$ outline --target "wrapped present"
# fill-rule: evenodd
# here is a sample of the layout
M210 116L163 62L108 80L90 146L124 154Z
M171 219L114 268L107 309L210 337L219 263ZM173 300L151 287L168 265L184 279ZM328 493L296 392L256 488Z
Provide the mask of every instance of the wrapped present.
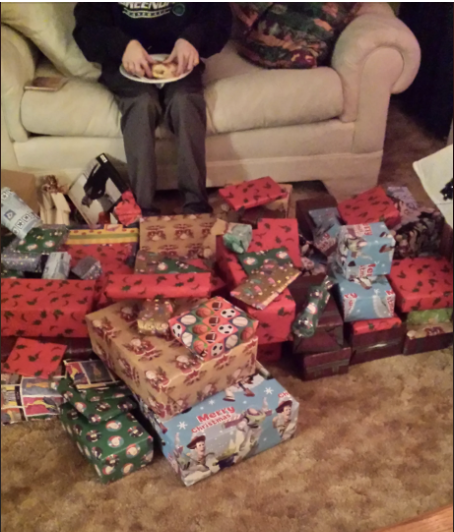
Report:
M217 219L210 231L210 234L204 239L203 243L203 247L202 256L206 259L210 259L216 256L217 248L217 237L224 235L227 231L230 225L229 223L222 219Z
M231 292L231 296L237 300L241 301L247 305L260 310L264 310L294 281L301 275L301 272L289 264L281 266L275 266L270 269L266 267L260 271L250 276L246 282L240 285Z
M163 297L172 299L177 298L203 298L211 296L211 272L206 272L202 273L195 273L171 274L167 275L155 274L111 275L107 282L105 293L108 298L115 301L134 298L135 299L152 299L156 297Z
M229 296L229 292L227 284L220 276L213 272L211 283L211 291L212 297L223 297L225 300Z
M90 360L64 361L67 375L78 391L94 389L95 388L104 387L118 384L119 380L105 365L101 360L97 359Z
M329 207L325 208L315 209L308 211L309 215L312 219L316 227L322 226L327 220L330 221L337 220L340 224L340 215L339 211L337 207Z
M126 228L122 225L116 224L118 225L108 225L95 228L71 229L65 245L72 246L96 245L117 244L135 244L139 243L139 230L134 228Z
M135 243L122 243L75 245L66 245L65 250L71 255L72 259L71 263L73 267L86 257L94 257L101 265L103 274L101 279L105 279L109 276L114 274L119 275L121 274L126 275L132 274L134 270L135 259L137 251Z
M5 186L1 191L1 224L7 228L19 238L24 239L31 230L42 225L42 221L33 211L17 194Z
M380 276L363 279L347 280L341 277L337 277L339 283L336 291L338 295L340 305L343 310L344 320L348 323L358 321L381 319L391 318L395 316L396 296L385 276Z
M436 325L442 323L447 323L452 321L453 315L453 308L448 308L446 309L442 309L423 311L418 311L410 312L406 317L406 321L407 325L411 326L418 325Z
M299 233L298 228L298 223L296 219L264 219L259 222L257 230L253 232L253 239L249 251L252 252L265 251L281 247L286 248L295 267L301 270L302 264Z
M132 192L128 190L122 194L120 202L114 207L114 213L119 222L125 226L131 225L139 221L142 216L142 212L140 208L136 202Z
M324 313L328 303L331 298L330 290L333 285L329 278L326 278L322 284L314 286L314 285L309 288L307 304L303 311L298 315L292 328L293 335L299 339L308 339L313 337L318 329L319 321Z
M338 218L333 217L326 220L326 221L317 227L314 233L314 246L320 251L328 257L330 257L336 250L338 243L338 236L342 226Z
M429 257L427 258L405 259L401 261L395 261L389 278L397 297L397 306L401 312L406 313L417 311L453 308L453 267L446 258Z
M293 438L297 430L299 407L299 403L274 379L269 379L258 373L254 377L234 386L204 402L197 408L184 413L169 421L163 421L153 415L142 405L143 412L151 422L163 443L163 452L175 471L186 486L190 486L219 472Z
M389 186L387 189L387 194L390 198L394 200L397 206L401 205L402 212L404 215L405 210L410 211L417 211L419 208L419 206L413 195L411 193L408 187L402 186Z
M261 219L288 218L289 214L290 202L293 189L292 185L282 184L281 187L286 193L283 197L272 202L266 205L245 210L241 215L240 219L241 223L250 225L256 228L258 223Z
M218 357L254 337L257 329L258 323L232 304L221 298L217 297L210 300L177 317L172 318L169 322L174 337L195 355L208 360Z
M44 343L36 340L32 340L24 338L18 338L9 358L2 366L2 372L20 375L26 377L30 377L49 378L57 374L64 355L66 350L65 346L60 344Z
M243 183L236 185L232 185L220 190L219 194L230 207L237 212L243 209L248 209L268 204L276 200L286 198L288 193L270 177L266 177L260 179Z
M26 255L35 255L39 256L44 255L49 255L51 252L58 251L65 242L68 236L68 229L62 225L42 225L42 226L34 228L22 239L19 238L15 240L8 246L7 250Z
M42 273L46 261L44 256L32 253L23 254L12 251L9 249L5 249L1 255L2 267L10 271L34 273Z
M14 270L10 270L5 268L1 264L1 278L4 279L19 279L24 278L24 272L22 272Z
M377 320L359 321L349 324L347 328L349 340L354 351L361 348L374 348L382 344L387 344L397 342L402 344L404 338L406 333L406 328L402 321L397 315L392 318Z
M177 341L169 341L156 337L141 337L136 326L139 309L135 301L114 304L108 308L87 316L87 320L94 350L109 367L113 371L124 380L128 387L143 399L151 409L165 419L169 419L244 378L254 373L257 351L257 338L253 338L246 343L238 346L214 359L203 361L193 355Z
M95 280L99 278L103 273L101 264L93 257L87 256L77 263L72 270L72 273L81 279L86 280Z
M351 347L343 347L330 352L325 352L313 354L298 354L294 356L301 371L301 375L303 379L308 381L345 374L349 372L350 363L352 352Z
M312 241L314 237L314 233L317 225L312 215L315 211L321 211L334 209L338 212L336 199L333 196L325 195L320 197L297 201L296 206L296 216L300 231L304 238L309 241Z
M240 263L236 254L226 248L222 238L219 237L217 245L216 258L217 265L229 289L234 289L243 282L247 280L247 275Z
M336 259L342 270L343 275L348 279L369 277L389 274L391 271L396 242L384 223L351 226L345 226L340 229L338 237L338 249L336 255Z
M61 345L65 347L65 358L81 358L94 357L90 340L89 338L53 338L42 337L38 338L28 338L28 340L38 340L42 343L52 343ZM4 362L11 355L18 338L10 336L11 337L1 337L0 343L1 349L1 361Z
M229 224L227 231L223 237L224 243L228 249L238 254L242 254L247 252L251 243L252 239L252 228L250 225L240 224Z
M207 272L207 267L201 259L176 259L163 256L143 250L139 250L136 257L135 269L135 273L140 274L166 274L199 273Z
M223 198L216 193L210 196L209 201L210 206L212 207L214 216L218 219L222 220L227 223L240 223L240 213L235 211L225 202Z
M385 191L382 187L378 187L359 195L352 199L343 202L338 205L339 211L344 222L349 225L354 225L369 224L381 222L385 223L388 228L392 229L400 224L402 220L401 214L393 202L387 195Z
M274 363L279 362L282 358L283 354L284 344L282 343L278 343L274 344L264 345L259 346L257 358L259 362L263 364Z
M49 337L65 336L71 338L86 338L88 333L84 317L93 309L95 293L95 281L52 281L40 279L22 279L18 280L8 279L3 279L1 284L2 288L2 306L1 310L2 322L2 336Z
M60 417L63 427L70 437L76 444L79 450L94 467L102 483L109 483L120 479L135 471L145 467L152 462L154 454L154 445L153 438L145 430L131 413L123 414L114 419L98 425L94 426L70 404L66 403L60 407Z
M264 251L246 253L239 255L238 260L249 277L263 271L272 271L276 266L278 267L293 266L293 263L286 248L283 247Z
M66 252L55 252L50 254L46 263L42 277L43 279L64 280L68 278L70 272L71 256Z
M54 388L63 377L60 375L47 379L36 377L25 377L14 374L1 374L1 421L2 425L7 425L14 424L26 421L32 421L54 419L59 415L59 407L63 402L63 398L59 392Z
M64 196L67 191L66 187L60 185L58 179L53 175L47 175L42 178L41 192L42 200L40 203L40 216L44 223L68 225L70 224L69 216L71 211L70 207Z
M159 336L170 339L171 335L169 321L173 317L175 310L175 306L170 300L161 298L154 298L156 299L144 301L141 305L137 323L139 333L145 335Z
M368 347L359 347L354 349L350 363L351 366L398 356L403 354L405 335L403 335L401 339L396 341L391 341Z
M412 355L429 352L437 351L450 348L453 344L453 335L454 331L452 323L442 323L435 325L422 325L409 327L405 341L404 352L405 355Z
M141 249L166 256L173 257L180 257L193 258L203 254L203 245L204 241L210 234L212 228L216 221L215 216L204 214L199 215L187 215L156 217L143 219L140 225L140 245Z

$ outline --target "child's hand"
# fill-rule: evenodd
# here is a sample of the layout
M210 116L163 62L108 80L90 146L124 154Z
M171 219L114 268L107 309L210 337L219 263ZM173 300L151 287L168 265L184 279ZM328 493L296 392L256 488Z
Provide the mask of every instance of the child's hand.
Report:
M136 40L131 40L128 45L123 56L122 62L125 69L128 73L138 76L151 78L152 74L151 65L154 64L154 61L143 47L140 42Z
M200 57L196 48L185 39L179 39L176 43L171 55L169 57L164 63L168 63L177 62L178 66L177 72L176 74L178 77L185 73L193 70L200 62Z

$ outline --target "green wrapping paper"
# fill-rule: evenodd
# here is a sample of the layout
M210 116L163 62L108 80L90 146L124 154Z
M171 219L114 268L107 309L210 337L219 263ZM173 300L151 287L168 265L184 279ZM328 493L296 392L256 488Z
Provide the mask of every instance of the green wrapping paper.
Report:
M407 323L409 325L434 325L451 322L453 315L453 308L446 308L448 309L443 309L423 311L415 311L408 314Z
M310 288L309 295L308 304L304 311L297 316L293 326L293 332L296 337L301 338L310 338L315 335L320 319L324 312L331 296L330 291L333 285L332 281L327 277L321 286L313 286Z
M252 228L250 225L240 224L233 224L229 226L227 233L223 237L225 246L232 251L238 254L242 254L247 252L252 241Z

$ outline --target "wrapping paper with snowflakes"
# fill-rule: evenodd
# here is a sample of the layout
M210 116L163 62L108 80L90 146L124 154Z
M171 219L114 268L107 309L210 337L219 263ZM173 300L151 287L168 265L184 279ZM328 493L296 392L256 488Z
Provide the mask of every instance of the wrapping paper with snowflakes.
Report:
M202 360L194 355L177 341L169 341L162 338L140 336L137 329L137 319L140 306L134 301L125 301L87 316L87 320L94 351L116 375L126 382L128 387L144 400L150 408L164 419L169 419L254 373L257 353L257 337L252 338L247 342L210 360Z
M453 341L453 335L454 331L452 323L442 323L444 324L430 325L424 325L410 327L407 333L404 349L404 355L411 355L442 350L452 347Z
M9 279L3 279L1 284L2 288L2 306L1 310L2 322L2 336L48 337L64 336L74 338L86 338L88 333L85 321L85 316L94 309L95 281L58 281L38 279L31 280L21 279L17 280Z
M160 274L135 274L127 276L121 275L112 275L109 277L105 291L107 297L115 301L134 298L137 299L150 299L155 297L178 298L199 298L210 297L211 293L211 272L203 273L189 273L162 275Z
M217 219L211 215L203 214L201 215L186 215L155 217L144 219L140 224L140 248L144 250L170 257L183 257L190 258L197 257L203 253L203 242L209 235L212 228Z
M336 351L320 353L309 355L299 355L296 357L301 368L303 379L309 381L346 374L349 372L350 363L352 355L352 351L350 347L346 347L342 349L336 349Z
M217 357L254 337L257 329L257 322L229 302L217 296L186 313L170 320L169 324L175 338L195 355L208 360Z
M202 259L176 259L163 256L143 250L139 250L136 257L135 273L140 274L167 274L196 273L202 273L207 271L207 268Z
M274 379L269 379L257 372L254 376L206 400L189 411L181 414L170 421L163 421L152 414L143 403L139 401L142 411L151 422L164 444L164 454L174 470L186 486L191 486L198 482L271 448L292 439L296 435L299 409L299 403Z
M293 263L286 248L283 247L279 248L257 252L245 253L238 256L238 259L248 276L252 276L262 271L271 272L276 267L289 266L293 266Z
M46 343L19 337L8 359L2 366L2 372L20 375L26 377L39 377L46 378L54 376L57 372L61 363L66 350L65 346L58 344Z
M77 446L82 455L93 465L100 480L104 484L118 480L149 465L153 461L154 451L154 444L153 439L130 412L122 414L115 418L95 426L89 423L84 416L77 411L71 404L67 403L60 408L60 419L64 429Z
M18 237L24 239L31 230L42 225L42 221L32 210L15 192L8 188L5 187L1 189L1 225L7 228Z
M382 187L376 187L352 199L341 202L338 206L339 211L344 222L349 225L369 224L381 222L385 223L388 228L392 229L401 223L402 219L401 214L393 202L387 195L385 191Z
M353 349L366 348L371 348L379 345L401 343L401 349L406 332L406 328L401 319L397 315L392 318L379 320L360 321L350 324L349 329L349 339Z
M383 275L388 275L391 271L396 242L392 235L384 223L376 223L341 227L338 236L338 249L336 255L336 259L342 270L344 276L349 279Z
M219 194L232 209L238 212L242 209L248 209L268 204L276 200L287 197L288 193L270 177L266 177L260 179L235 185L229 186L219 191Z
M70 230L66 244L73 246L92 245L115 244L137 244L139 241L139 230L126 228L122 225L108 225L97 228L89 228Z
M453 268L447 259L434 257L426 258L406 259L394 262L392 271L389 278L397 297L397 304L400 311L406 313L417 311L453 308Z
M230 293L232 297L243 302L247 305L262 310L266 308L294 281L301 275L301 272L293 267L293 265L286 264L282 266L275 266L270 269L263 269L249 277L247 281L239 286Z
M344 320L348 323L358 321L381 319L394 318L396 302L396 295L385 276L381 276L364 279L357 279L350 281L338 275L337 279L339 283L337 289L338 298L344 313Z

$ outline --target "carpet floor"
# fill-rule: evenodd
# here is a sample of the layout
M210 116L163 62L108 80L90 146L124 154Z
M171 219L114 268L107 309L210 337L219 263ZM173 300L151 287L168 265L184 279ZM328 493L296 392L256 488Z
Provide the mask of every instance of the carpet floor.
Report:
M152 466L107 487L97 483L94 472L56 422L40 422L2 428L1 455L2 477L2 532L253 532L372 532L450 503L453 497L453 359L451 350L409 357L398 357L351 368L350 375L308 383L301 382L286 363L272 371L278 379L301 403L298 435L295 439L190 488L184 488L159 452ZM381 182L408 185L420 201L426 198L413 174L411 162L441 148L444 144L427 135L393 105L391 114ZM324 193L318 184L301 184L296 187L296 197L309 197Z

